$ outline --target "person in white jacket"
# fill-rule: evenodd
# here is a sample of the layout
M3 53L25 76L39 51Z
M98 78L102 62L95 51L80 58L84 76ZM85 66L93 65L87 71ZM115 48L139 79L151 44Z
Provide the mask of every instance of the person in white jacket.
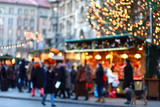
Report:
M108 66L107 73L108 80L109 90L109 96L107 97L112 98L113 97L112 90L113 90L112 85L113 82L116 77L112 72L112 71Z

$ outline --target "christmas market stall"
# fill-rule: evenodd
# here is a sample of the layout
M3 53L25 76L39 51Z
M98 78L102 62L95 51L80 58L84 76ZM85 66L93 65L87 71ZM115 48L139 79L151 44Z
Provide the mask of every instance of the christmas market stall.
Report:
M11 55L5 54L7 55L0 56L0 63L6 64L7 65L14 64L18 64L20 60L21 61L23 59L15 57L14 57Z
M59 62L63 62L64 60L64 52L61 51L57 49L53 48L45 48L47 49L38 50L30 51L28 55L29 62L30 61L31 61L33 57L35 61L35 62L39 62L40 61L42 63L52 65L55 63Z
M80 62L84 64L84 65L88 64L91 65L93 78L94 78L95 72L95 68L97 63L100 62L103 64L104 69L106 69L108 65L110 67L114 66L119 75L120 83L119 88L118 86L117 90L118 93L122 93L123 75L123 70L125 65L124 60L127 58L129 58L134 69L134 75L135 85L136 89L141 89L142 87L142 79L145 78L149 78L151 79L160 77L160 73L157 68L158 64L158 58L160 58L160 51L159 47L153 44L147 42L141 38L136 36L133 36L129 34L125 34L122 36L123 35L107 36L102 36L98 38L79 39L77 40L66 40L66 58L71 62L69 63Z

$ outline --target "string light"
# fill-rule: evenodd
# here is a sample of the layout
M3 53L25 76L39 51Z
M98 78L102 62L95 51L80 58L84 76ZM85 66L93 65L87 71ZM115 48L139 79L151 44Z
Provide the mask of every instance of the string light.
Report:
M149 8L147 8L147 7L149 3L148 2L151 4L153 13L153 33L155 33L155 35L153 37L154 43L158 45L160 44L159 42L160 36L159 37L160 31L160 7L158 7L160 2L160 0L151 0L153 1L139 0L103 0L102 5L99 5L95 0L91 0L91 3L87 6L88 10L87 17L87 21L90 23L90 27L96 30L98 37L104 35L106 36L111 35L126 33L133 34L136 36L139 36L145 39L147 39L149 35L150 27L151 24L148 16ZM134 10L132 9L131 11L131 7L135 6Z

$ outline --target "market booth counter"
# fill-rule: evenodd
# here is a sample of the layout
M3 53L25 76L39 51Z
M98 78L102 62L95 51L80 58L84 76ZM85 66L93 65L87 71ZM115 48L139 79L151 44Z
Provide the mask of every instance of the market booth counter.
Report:
M33 57L35 60L35 62L37 62L41 61L41 63L52 65L55 63L59 62L63 62L64 60L64 52L54 48L45 48L47 49L38 50L30 51L28 57L29 61L31 61Z
M72 59L71 63L75 62L79 62L83 63L83 65L89 64L90 65L92 69L92 74L94 78L95 76L96 69L96 64L99 62L103 64L104 70L106 70L108 65L110 68L113 64L115 68L116 73L117 71L119 75L120 84L116 91L121 94L122 94L123 75L123 71L125 66L124 59L129 58L134 69L134 74L135 86L137 90L143 89L142 88L142 78L152 78L153 75L159 75L159 72L157 72L157 61L159 57L160 59L160 51L159 47L158 47L153 44L147 42L141 38L127 34L125 35L107 36L109 37L102 36L98 38L79 39L77 40L67 40L66 43L66 58L70 60L71 59ZM159 91L155 92L158 93L158 92Z

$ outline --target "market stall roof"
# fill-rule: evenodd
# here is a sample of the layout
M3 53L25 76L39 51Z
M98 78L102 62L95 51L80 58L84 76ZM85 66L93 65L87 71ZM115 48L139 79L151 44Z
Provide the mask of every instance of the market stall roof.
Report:
M21 60L21 58L17 58L12 56L13 55L4 54L6 55L0 56L0 60L11 60L15 58L17 60Z
M98 38L88 38L82 39L68 40L64 41L66 42L66 47L67 47L66 51L67 53L78 52L95 52L110 51L114 51L127 50L135 48L135 45L133 45L133 42L135 38L137 43L135 44L148 44L155 45L151 43L149 43L142 38L128 34L124 34L122 35L112 35L105 37L107 36L102 36ZM131 39L132 37L132 45L127 46L115 47L111 48L113 47L108 48L110 47L106 48L97 48L93 47L92 43L94 42L92 41L100 41L111 40L112 42L113 43L114 43L113 40L118 39L124 40ZM77 47L78 46L81 46L79 45L84 43L85 42L87 44L91 43L90 44L90 48L86 48L84 49L80 48L78 49L72 48L68 48L68 46L72 45L74 43L78 43Z
M95 38L88 38L80 39L68 40L64 41L67 43L78 42L91 41L99 40L110 39L117 39L127 37L133 37L138 39L142 41L146 41L144 39L137 36L135 36L128 34L125 34L121 35L113 35L105 36L101 36L98 38L99 37Z
M34 50L29 52L30 54L39 53L50 53L48 52L59 53L60 51L60 50L53 48L47 48L39 50Z

